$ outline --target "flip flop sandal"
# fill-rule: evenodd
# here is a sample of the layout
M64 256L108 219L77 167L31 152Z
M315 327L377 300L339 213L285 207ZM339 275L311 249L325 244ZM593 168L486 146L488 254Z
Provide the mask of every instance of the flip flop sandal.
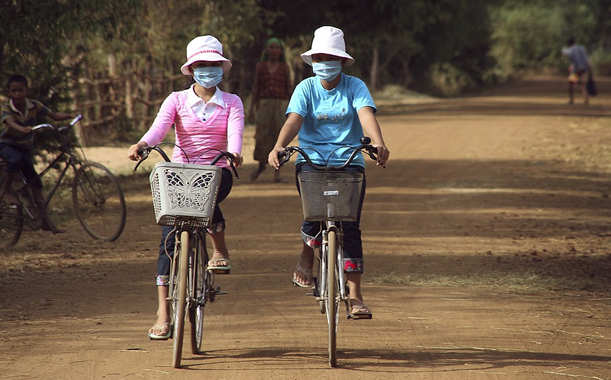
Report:
M229 259L225 258L220 258L218 259L213 259L209 260L207 268L207 270L216 274L230 274L231 268L231 267ZM228 265L220 266L218 264L219 262L226 262L227 264Z
M365 305L363 304L359 304L361 305L352 305L350 309L349 317L356 320L359 319L372 319L372 313L370 309Z
M148 336L150 340L168 340L172 335L172 326L168 323L170 322L166 322L163 326L156 324L152 327L163 331L166 326L170 327L167 333L163 335L159 335L152 333L154 332L149 331Z
M296 276L296 273L293 274L293 278L292 281L294 285L299 287L306 288L312 288L314 285L313 279L312 275L313 273L312 269L307 269L302 267L298 264L296 268L295 272L299 272L304 275L301 278L305 277L309 283L303 283L298 280Z

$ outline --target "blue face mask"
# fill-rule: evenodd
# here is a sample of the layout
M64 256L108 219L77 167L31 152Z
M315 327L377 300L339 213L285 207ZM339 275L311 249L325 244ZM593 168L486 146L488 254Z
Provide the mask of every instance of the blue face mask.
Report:
M193 76L195 81L199 84L208 89L214 87L220 83L222 79L223 75L223 71L221 67L198 67L193 69Z
M314 62L312 65L314 74L315 74L322 79L326 81L330 81L334 79L341 73L342 69L341 60L333 60L335 61L330 61Z

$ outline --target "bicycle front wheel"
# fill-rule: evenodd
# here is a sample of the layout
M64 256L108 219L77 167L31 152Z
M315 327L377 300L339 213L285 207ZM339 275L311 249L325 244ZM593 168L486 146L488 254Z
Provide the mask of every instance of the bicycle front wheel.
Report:
M326 280L327 293L325 299L326 313L328 325L329 355L329 363L332 367L336 367L337 361L337 352L336 348L337 332L337 326L339 318L339 291L337 281L337 249L338 251L336 231L330 230L327 235L328 241Z
M207 254L205 242L205 233L200 236L198 232L195 237L195 252L193 265L195 277L193 283L194 289L193 293L195 298L189 310L189 318L191 326L191 346L193 354L200 354L202 350L204 327L204 312L211 286L210 281L211 274L204 268L207 262Z
M121 234L126 224L126 207L123 192L117 179L105 166L95 162L87 162L78 169L75 175L72 192L75 212L79 221L87 233L96 240L115 241Z
M10 250L18 241L21 235L23 228L23 219L22 208L21 206L9 204L3 200L0 200L0 253Z
M173 334L173 368L179 368L181 364L183 342L187 299L187 293L189 252L190 248L188 231L182 231L180 236L179 247L179 252L174 252L174 261L177 265L175 284L173 288L171 305L173 306L174 327ZM178 258L175 257L178 253Z

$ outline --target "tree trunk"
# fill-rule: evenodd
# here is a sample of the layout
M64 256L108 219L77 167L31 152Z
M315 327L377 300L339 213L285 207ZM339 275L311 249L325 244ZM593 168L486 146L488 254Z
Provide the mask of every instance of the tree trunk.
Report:
M401 59L402 69L402 73L399 82L403 87L409 88L409 85L410 87L412 81L412 77L411 72L409 68L409 59Z
M372 53L372 62L371 66L370 85L373 90L378 89L379 77L379 54L378 43L376 39L373 44Z
M128 74L125 78L125 84L124 82L125 90L125 107L126 117L131 120L134 118L134 109L133 98L132 77Z

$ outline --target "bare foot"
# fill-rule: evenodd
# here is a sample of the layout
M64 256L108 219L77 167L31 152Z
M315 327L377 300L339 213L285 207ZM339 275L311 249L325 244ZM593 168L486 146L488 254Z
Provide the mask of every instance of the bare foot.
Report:
M228 258L222 257L218 257L220 258L214 258L210 260L209 259L208 266L209 268L214 267L226 267L230 265L230 262Z
M354 319L369 319L372 317L372 313L370 309L364 304L362 300L356 299L350 299L350 317Z
M313 284L313 273L312 268L305 268L298 264L294 272L293 277L293 283L300 287L311 287Z
M212 259L208 261L207 268L208 270L220 274L229 274L231 270L231 266L229 258L227 253L224 254L220 252L214 252Z
M312 270L314 262L314 250L306 245L304 243L299 262L297 265L293 275L293 282L296 286L305 287L311 287L313 284L313 277Z
M153 340L165 340L170 338L171 332L171 327L169 322L162 323L156 322L149 330L149 338Z

